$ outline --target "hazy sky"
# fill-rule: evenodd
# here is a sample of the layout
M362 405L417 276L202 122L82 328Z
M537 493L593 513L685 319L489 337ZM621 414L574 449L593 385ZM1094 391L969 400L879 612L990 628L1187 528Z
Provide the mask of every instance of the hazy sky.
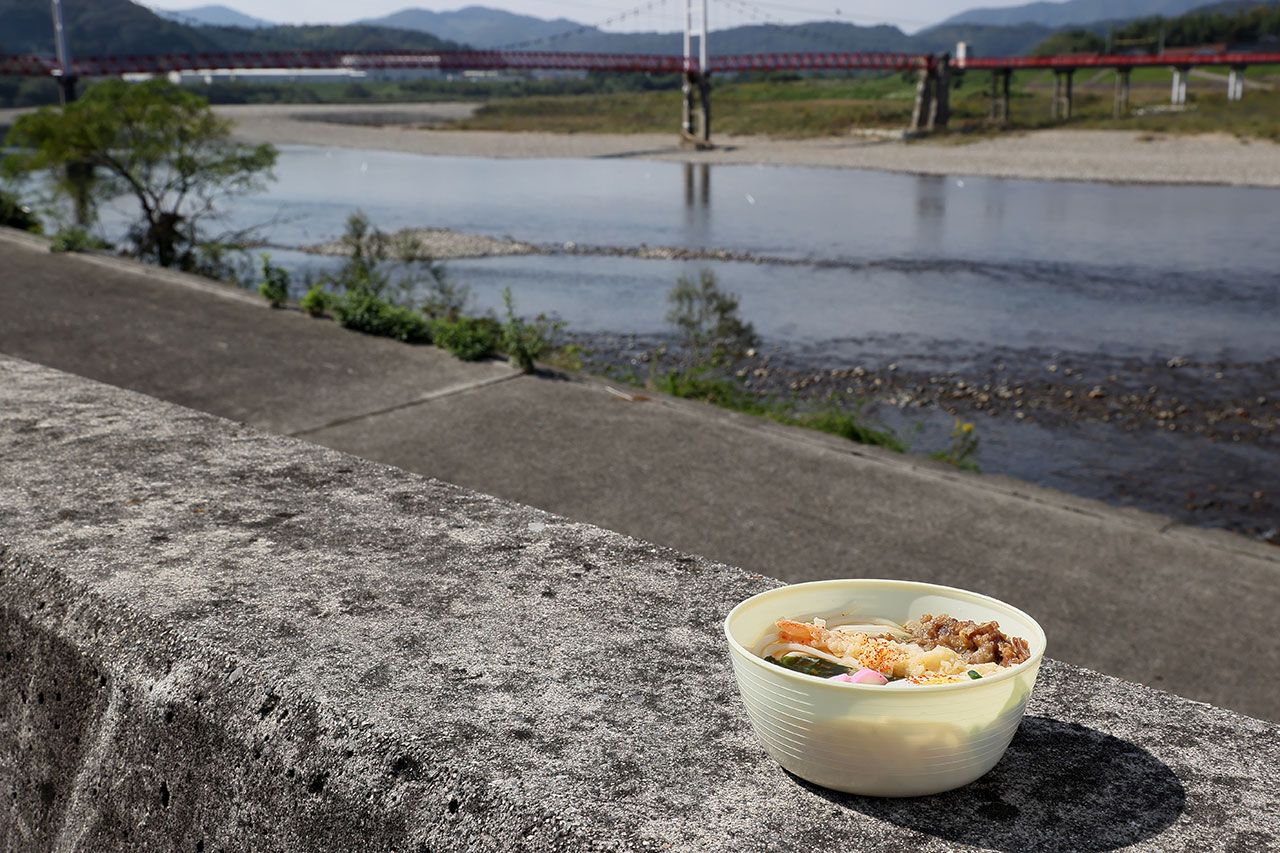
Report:
M639 6L651 0L480 0L456 2L433 0L319 0L143 0L152 7L177 10L215 3L261 18L286 23L319 22L342 22L383 15L410 6L442 11L470 5L484 5L545 18L565 17L586 23L598 23L616 13ZM932 24L960 11L976 7L1023 5L1027 0L824 0L710 0L711 28L763 21L842 20L857 24L892 23L909 30ZM684 0L652 0L654 7L608 29L670 30L679 27Z

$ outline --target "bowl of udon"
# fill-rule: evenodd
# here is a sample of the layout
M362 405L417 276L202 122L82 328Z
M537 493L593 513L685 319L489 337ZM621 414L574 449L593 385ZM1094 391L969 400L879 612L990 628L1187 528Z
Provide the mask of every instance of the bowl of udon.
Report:
M998 763L1016 732L1033 689L1047 642L1036 620L1020 610L988 596L949 587L907 581L850 579L813 582L775 588L746 600L731 610L724 623L735 677L754 732L768 754L786 770L813 784L848 793L884 797L924 796L959 788L983 776Z

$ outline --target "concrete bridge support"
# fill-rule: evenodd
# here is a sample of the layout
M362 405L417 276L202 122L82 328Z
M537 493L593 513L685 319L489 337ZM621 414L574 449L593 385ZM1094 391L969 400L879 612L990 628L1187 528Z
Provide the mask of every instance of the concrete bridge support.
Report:
M694 75L686 72L683 76L682 93L681 135L686 138L694 137L695 123Z
M952 82L949 54L941 54L936 61L935 92L933 100L933 106L928 129L931 130L948 127L950 114L950 93Z
M916 97L911 124L911 131L931 131L948 126L950 114L949 99L951 81L950 58L947 53L933 59L929 67L920 69L918 79Z
M1013 73L1011 69L999 69L994 71L992 75L991 102L989 117L993 123L1006 124L1010 120L1011 82Z
M1185 66L1174 66L1173 71L1171 94L1171 104L1175 106L1181 106L1186 104L1187 98L1187 81L1189 74L1190 68Z
M1121 118L1129 114L1131 100L1131 88L1132 68L1116 68L1116 74L1114 104L1114 117Z
M1244 73L1247 67L1242 65L1240 66L1233 66L1230 70L1228 80L1228 101L1238 101L1242 100L1244 92Z
M682 89L682 108L681 131L682 140L700 147L709 147L711 136L711 90L709 74L685 73ZM695 89L697 95L695 108Z
M1055 87L1052 108L1052 116L1055 120L1066 121L1071 119L1073 107L1073 83L1075 68L1054 69L1055 81Z
M700 142L706 146L710 146L711 136L711 89L709 73L700 75L698 80L700 115L699 130Z

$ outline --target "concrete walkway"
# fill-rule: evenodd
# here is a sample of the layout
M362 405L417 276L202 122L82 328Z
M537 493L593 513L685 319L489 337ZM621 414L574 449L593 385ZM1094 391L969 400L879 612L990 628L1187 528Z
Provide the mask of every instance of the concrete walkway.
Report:
M273 311L242 292L145 270L123 261L52 255L7 231L0 240L0 351L541 508L787 580L850 576L905 578L947 583L986 592L1025 608L1043 622L1054 657L1261 717L1280 720L1280 649L1267 641L1280 610L1280 551L1242 537L1184 528L1156 516L1118 509L998 478L965 475L916 457L895 455L692 403L640 395L629 401L593 380L519 377L502 363L463 365L441 351L362 336L290 311Z

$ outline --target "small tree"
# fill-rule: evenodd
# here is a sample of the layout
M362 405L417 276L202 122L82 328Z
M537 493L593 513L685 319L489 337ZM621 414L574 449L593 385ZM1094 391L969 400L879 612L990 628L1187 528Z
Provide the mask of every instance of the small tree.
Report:
M258 190L276 162L276 150L270 145L248 146L231 141L231 122L214 114L205 99L161 79L135 85L112 79L91 87L83 98L62 108L49 107L17 118L5 142L21 151L7 159L7 168L21 173L47 169L61 176L57 189L73 200L87 196L93 204L125 193L133 196L140 206L141 218L130 234L138 255L167 267L192 268L197 264L201 223L215 214L217 201ZM91 170L95 176L86 186L84 171Z
M290 276L286 269L276 266L271 262L269 254L263 253L260 258L261 266L261 281L259 285L259 294L274 308L284 307L288 300L290 285Z
M741 319L738 313L739 305L738 297L719 288L715 274L709 270L702 270L697 282L682 276L668 295L669 311L666 319L678 330L689 353L696 363L708 360L718 362L727 357L736 357L758 344L759 340L752 324Z

